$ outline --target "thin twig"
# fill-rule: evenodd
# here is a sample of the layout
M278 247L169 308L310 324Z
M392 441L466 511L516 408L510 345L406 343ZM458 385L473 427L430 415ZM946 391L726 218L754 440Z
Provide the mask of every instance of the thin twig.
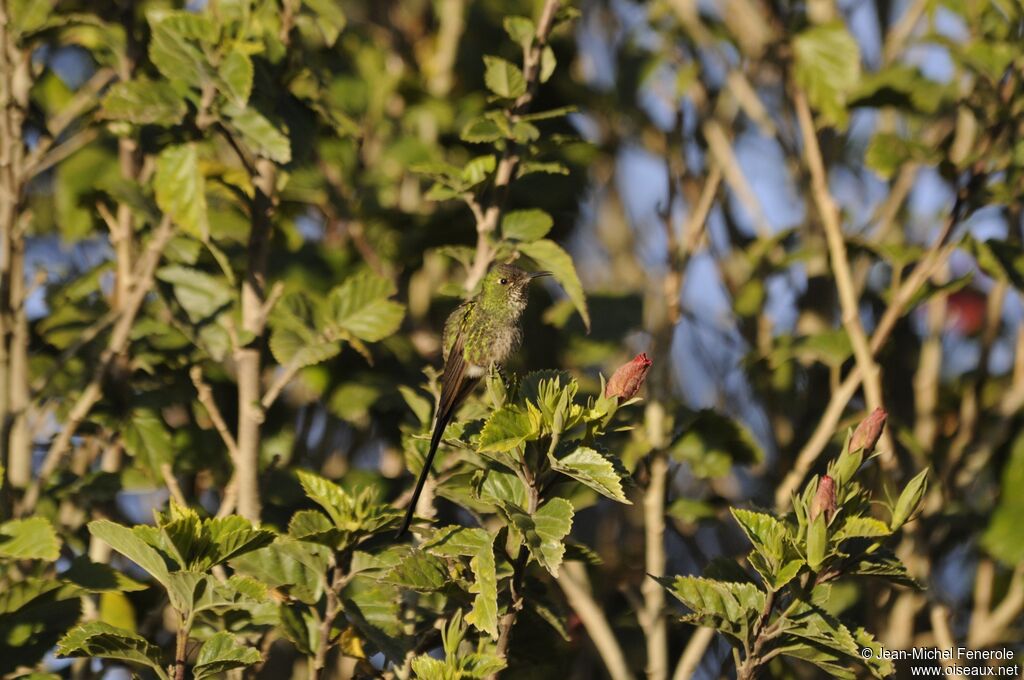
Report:
M508 142L498 163L493 183L491 200L482 213L482 218L477 216L479 211L474 211L476 219L477 241L474 259L466 278L465 289L471 292L483 277L492 262L495 252L490 242L491 236L497 228L502 206L508 187L511 183L520 159L515 144ZM510 115L511 122L515 123L529 108L539 83L542 53L552 29L560 0L547 0L542 10L531 46L524 53L523 75L526 83L525 92L514 102Z
M195 364L190 370L189 375L197 391L199 400L205 409L211 421L218 432L227 448L232 462L237 461L238 453L237 443L228 426L213 396L212 389L204 380L201 367Z
M690 680L693 676L705 654L706 649L714 638L716 632L713 628L705 627L698 627L689 639L673 675L673 680Z
M603 662L612 680L630 680L634 677L629 671L624 654L602 608L594 599L588 584L586 571L584 565L578 562L564 562L561 566L557 582L562 589L568 602L580 619Z

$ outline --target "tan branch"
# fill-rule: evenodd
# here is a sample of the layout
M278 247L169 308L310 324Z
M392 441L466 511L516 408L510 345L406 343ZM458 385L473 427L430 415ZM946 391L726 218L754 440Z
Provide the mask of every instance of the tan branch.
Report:
M623 652L607 619L600 605L595 601L588 585L585 566L578 562L563 562L559 575L556 580L566 596L568 602L579 617L603 662L612 680L630 680L634 677L629 671Z
M29 515L34 509L42 488L62 463L74 435L93 407L102 397L102 382L110 366L128 348L132 327L146 297L154 282L155 272L164 249L174 232L173 223L169 217L165 216L151 237L133 280L135 284L112 330L108 345L102 353L90 380L71 408L64 426L51 445L44 459L39 475L29 487L19 509L22 515Z

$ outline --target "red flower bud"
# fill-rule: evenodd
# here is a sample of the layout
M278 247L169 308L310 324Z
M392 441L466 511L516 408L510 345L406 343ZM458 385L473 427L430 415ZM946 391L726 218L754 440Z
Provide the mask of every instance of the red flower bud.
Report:
M820 514L824 513L826 523L831 521L832 516L835 514L837 506L835 484L834 480L828 475L820 476L816 493L812 501L809 511L809 519L812 523Z
M622 401L628 400L635 396L644 382L652 362L645 353L637 354L630 362L619 367L614 373L606 385L605 392L606 397L616 396Z
M881 408L876 408L871 414L862 421L855 430L850 441L849 448L851 452L861 449L867 454L872 453L881 435L886 422L887 412Z

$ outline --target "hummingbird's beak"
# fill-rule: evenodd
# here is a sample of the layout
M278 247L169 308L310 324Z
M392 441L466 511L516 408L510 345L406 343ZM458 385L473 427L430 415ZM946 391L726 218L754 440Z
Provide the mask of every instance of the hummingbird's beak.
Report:
M530 274L529 278L532 280L541 277L550 276L554 275L549 271L541 271L535 272Z

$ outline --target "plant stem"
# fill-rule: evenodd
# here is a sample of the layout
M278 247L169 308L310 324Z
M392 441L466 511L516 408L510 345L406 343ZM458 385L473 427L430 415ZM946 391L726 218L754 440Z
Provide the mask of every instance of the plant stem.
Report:
M174 674L174 680L185 680L186 674L186 655L189 630L185 621L181 619L176 635L175 665Z
M326 593L327 601L324 616L319 626L318 643L313 662L310 666L309 680L316 680L321 677L324 668L326 664L326 658L331 645L330 634L334 621L341 610L341 605L338 593L343 583L341 568L335 565L331 584Z

